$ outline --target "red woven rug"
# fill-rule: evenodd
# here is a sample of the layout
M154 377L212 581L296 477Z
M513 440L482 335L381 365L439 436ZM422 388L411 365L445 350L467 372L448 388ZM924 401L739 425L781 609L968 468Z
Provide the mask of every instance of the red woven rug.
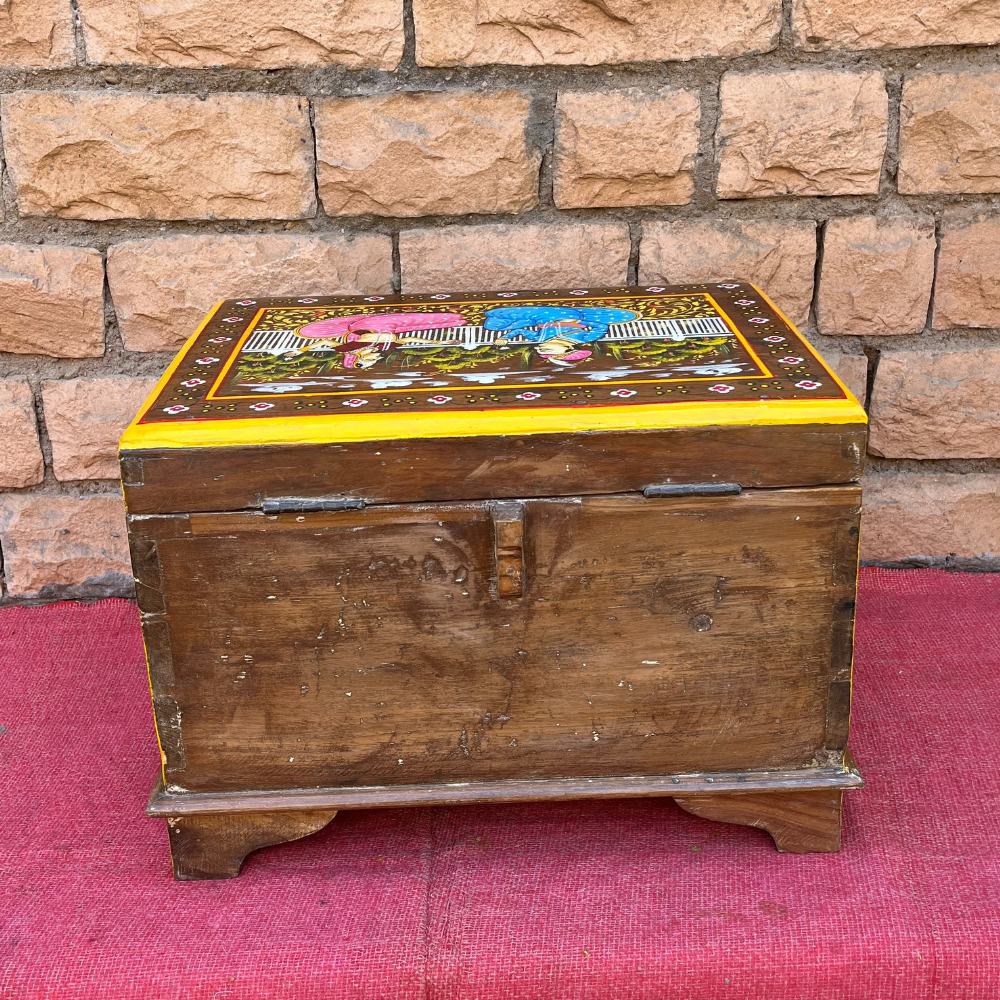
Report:
M474 1000L912 1000L1000 996L1000 576L869 570L862 574L853 747L869 785L848 797L843 851L838 855L779 856L764 832L698 820L665 799L344 813L315 837L252 854L236 881L175 884L170 875L165 824L141 815L157 764L135 607L122 601L3 610L0 619L0 997L287 1000Z

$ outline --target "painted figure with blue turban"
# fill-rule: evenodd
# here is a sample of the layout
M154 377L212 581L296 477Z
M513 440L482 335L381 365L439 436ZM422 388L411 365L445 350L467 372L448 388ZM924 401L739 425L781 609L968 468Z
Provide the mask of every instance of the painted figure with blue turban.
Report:
M609 308L585 308L530 306L510 306L487 311L483 328L499 332L496 344L508 343L512 337L522 338L535 344L538 355L556 364L561 365L589 357L592 352L579 346L602 339L611 325L636 319L638 314L628 310Z

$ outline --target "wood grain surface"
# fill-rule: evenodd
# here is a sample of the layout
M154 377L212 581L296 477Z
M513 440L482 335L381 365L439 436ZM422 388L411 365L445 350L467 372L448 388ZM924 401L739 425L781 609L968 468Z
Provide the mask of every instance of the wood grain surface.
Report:
M138 450L122 454L122 476L128 510L135 514L258 509L263 497L313 497L340 494L375 504L607 494L637 491L656 484L716 481L741 484L744 488L823 485L854 482L861 478L866 436L864 424L794 424L790 425L689 427L652 431L600 432L493 437L435 438L344 444Z
M846 737L845 686L850 684L850 645L835 640L852 622L860 490L852 485L819 488L746 491L738 496L645 499L635 495L523 500L523 596L508 600L498 594L495 512L484 502L403 505L307 514L237 513L131 517L130 524L168 790L196 792L359 787L841 765Z

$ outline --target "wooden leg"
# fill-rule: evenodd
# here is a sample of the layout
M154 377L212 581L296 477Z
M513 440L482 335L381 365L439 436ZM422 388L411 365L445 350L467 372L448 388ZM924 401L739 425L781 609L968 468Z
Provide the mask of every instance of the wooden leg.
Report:
M771 835L779 851L792 853L839 852L841 837L841 812L843 791L839 790L810 790L785 792L740 792L675 796L676 803L687 811L702 818L764 829Z
M186 815L169 818L168 823L174 875L177 880L232 878L238 876L243 859L251 852L260 848L295 840L319 831L335 817L336 810L303 810L274 812Z

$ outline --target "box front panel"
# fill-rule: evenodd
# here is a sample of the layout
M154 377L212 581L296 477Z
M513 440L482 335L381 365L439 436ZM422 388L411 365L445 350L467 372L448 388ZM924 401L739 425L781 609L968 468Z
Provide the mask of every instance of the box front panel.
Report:
M844 747L856 562L859 491L855 486L747 492L735 497L648 499L635 495L523 502L520 597L503 597L497 581L497 520L512 517L485 503L403 506L311 514L207 514L134 521L133 547L156 565L157 595L142 597L168 785L193 791L326 787L663 773L809 765ZM501 566L516 549L501 546Z

